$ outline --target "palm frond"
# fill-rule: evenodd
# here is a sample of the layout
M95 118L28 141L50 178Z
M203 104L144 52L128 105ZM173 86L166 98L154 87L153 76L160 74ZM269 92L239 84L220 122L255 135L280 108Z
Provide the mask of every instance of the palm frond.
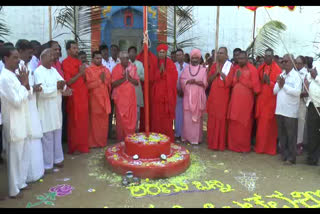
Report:
M193 27L196 23L193 17L192 13L194 6L168 6L164 8L160 6L159 10L162 14L166 14L166 16L159 16L158 23L163 25L163 23L167 25L167 29L162 31L154 30L155 33L162 36L166 36L168 38L173 40L173 42L168 42L169 49L172 50L179 48L184 48L194 46L194 41L200 38L196 37L181 41L179 38ZM176 24L170 19L175 16L176 18Z
M276 20L272 20L263 25L261 29L259 30L257 35L254 39L250 44L246 50L248 53L252 55L252 54L260 56L264 55L264 51L268 48L270 48L275 49L279 42L279 37L282 32L286 30L286 25L281 22Z
M91 33L96 27L100 27L99 25L103 19L100 15L100 13L92 13L92 9L96 7L88 6L67 6L55 11L58 13L55 17L55 28L59 27L58 26L67 28L73 36L74 40L78 41L80 49L86 52L89 57L91 56L91 40L85 40L84 37ZM62 33L53 37L56 38L67 33ZM91 25L95 26L93 29Z
M10 31L9 27L7 26L5 21L1 18L0 19L0 37L4 38L5 36L9 36L11 32ZM0 6L0 13L3 8L3 6Z

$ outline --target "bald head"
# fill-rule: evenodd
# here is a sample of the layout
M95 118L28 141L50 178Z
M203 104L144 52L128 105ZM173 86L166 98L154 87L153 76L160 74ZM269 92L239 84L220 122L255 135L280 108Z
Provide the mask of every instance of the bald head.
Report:
M41 64L45 67L49 69L50 69L52 65L54 62L54 58L53 49L49 48L47 48L43 50L40 56Z
M294 62L293 64L294 56L291 54L285 54L283 57L282 63L283 61L283 67L287 73L289 72L293 69L294 65L293 66Z
M129 60L129 55L127 51L121 51L119 56L120 58L120 59L122 66L126 68L128 66Z

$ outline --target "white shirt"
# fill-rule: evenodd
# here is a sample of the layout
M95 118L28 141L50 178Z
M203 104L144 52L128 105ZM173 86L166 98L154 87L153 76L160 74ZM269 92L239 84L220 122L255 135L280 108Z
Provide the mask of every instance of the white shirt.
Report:
M4 138L7 143L23 141L28 137L31 137L31 123L29 110L28 97L32 92L27 90L20 82L14 73L10 71L3 67L2 73L0 76L0 86L1 106L2 114L3 130Z
M29 81L30 89L32 93L29 93L28 100L29 106L29 110L31 122L32 138L33 139L37 139L42 138L43 134L39 116L39 114L37 106L37 102L36 93L33 92L33 87L35 84L34 75L34 71L31 71L30 65L30 61L26 66L25 63L22 59L19 64L21 68L24 65L28 73L29 70Z
M300 102L300 97L302 86L302 82L299 76L299 73L293 69L289 72L288 76L284 70L281 74L281 76L285 78L285 83L282 89L280 89L278 83L275 84L274 91L273 91L275 95L277 94L276 110L275 113L277 115L281 115L287 117L294 118L298 118L298 114Z
M114 61L112 57L109 57L109 60L107 61L103 59L102 62L103 65L109 69L109 70L111 74L113 69L116 65L116 64L120 63L120 59L118 57L116 61Z
M38 66L40 60L35 56L33 54L32 58L28 64L28 67L30 71L34 71Z
M41 83L42 91L38 93L38 97L37 101L39 114L42 127L44 133L60 129L62 128L62 117L61 104L59 101L59 97L61 94L57 88L57 81L63 80L63 79L55 68L48 69L41 65L34 71L35 81L36 85ZM66 85L64 89L66 89Z
M0 75L2 70L5 66L3 62L1 61L3 60L0 60Z
M310 73L308 73L306 77L308 82L310 83L309 88L309 96L307 101L306 106L309 106L311 100L315 106L316 107L320 107L320 78L319 73L314 80L313 78L312 78ZM312 101L311 98L310 97L312 97Z
M308 73L307 69L304 67L302 69L298 71L300 77L302 81L302 92L305 91L304 85L303 82L305 78ZM307 97L303 98L301 98L300 102L302 102L306 103L307 101Z
M178 89L182 88L180 86L180 77L182 73L182 72L187 65L190 65L187 63L183 62L182 68L181 69L180 64L179 62L175 62L175 65L178 72L177 86L177 90Z

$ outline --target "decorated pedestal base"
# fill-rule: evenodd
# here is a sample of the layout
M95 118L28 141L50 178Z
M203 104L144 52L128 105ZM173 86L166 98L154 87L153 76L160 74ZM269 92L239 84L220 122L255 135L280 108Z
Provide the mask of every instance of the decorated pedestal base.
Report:
M107 162L111 165L113 171L123 175L128 171L133 171L134 176L142 178L164 178L177 175L185 171L190 166L190 155L188 150L181 146L175 144L171 142L170 138L162 134L150 133L148 140L145 133L136 133L126 137L124 142L119 143L107 149L105 154Z

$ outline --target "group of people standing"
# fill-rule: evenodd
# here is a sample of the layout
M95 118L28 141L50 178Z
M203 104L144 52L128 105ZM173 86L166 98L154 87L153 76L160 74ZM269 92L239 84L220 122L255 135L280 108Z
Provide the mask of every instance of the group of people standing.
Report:
M203 86L197 85L201 92L194 91L193 96L186 96L184 89L181 85L184 81L184 77L189 75L189 83L202 77L199 71L192 73L192 65L186 64L186 56L183 61L180 57L180 50L175 51L174 56L179 74L179 78L177 86L177 93L178 99L176 108L175 129L176 136L184 141L189 134L198 130L184 121L190 118L185 112L190 101L201 100L206 104L206 110L208 114L207 129L207 143L209 149L222 150L228 149L237 152L249 152L252 148L252 138L255 137L254 152L273 155L277 154L277 145L279 141L279 152L284 163L290 165L296 163L296 156L303 146L307 152L307 165L317 165L320 153L319 143L320 139L320 98L320 79L316 69L309 65L305 57L299 55L295 60L292 54L286 54L281 58L275 57L272 49L267 49L264 56L260 57L259 64L251 64L246 52L238 48L234 49L232 61L228 59L228 52L226 47L220 47L216 53L212 51L212 56L206 56L207 61L203 63L203 67L207 68L206 85L208 85L207 102L203 98ZM212 63L211 59L215 58L217 53L216 62ZM191 64L193 55L191 51ZM190 143L194 141L187 138Z
M36 41L19 40L15 45L6 43L1 46L0 90L3 131L3 143L8 165L9 183L9 197L21 197L21 190L29 188L27 184L41 178L45 172L50 173L54 166L63 167L62 135L67 135L68 154L88 153L90 148L105 147L112 134L112 122L115 115L117 142L123 141L126 136L135 132L145 132L144 93L144 51L138 54L136 46L120 52L118 45L110 45L110 57L108 45L100 45L98 50L93 51L90 66L84 52L79 51L78 44L74 41L66 42L67 58L61 62L61 48L58 42L50 41L42 45ZM296 145L299 138L298 123L299 116L307 112L308 156L308 164L317 164L320 153L319 122L320 118L317 112L320 106L320 79L315 69L302 70L304 66L303 59L299 56L295 61L290 53L283 56L281 68L274 59L273 50L266 49L263 63L257 68L248 61L247 53L238 48L233 51L233 62L229 60L227 47L220 47L217 51L216 63L210 55L203 61L201 51L193 48L188 58L182 49L177 49L171 59L167 57L168 45L160 44L157 48L157 56L148 50L148 55L150 122L150 131L165 134L177 142L188 142L194 145L203 142L203 113L208 112L207 131L207 143L209 149L218 150L228 149L237 152L250 152L253 129L256 125L256 137L255 152L273 155L277 154L277 140L279 140L282 160L287 164L294 164L296 160ZM301 100L305 100L307 104L301 104ZM301 113L302 106L306 109ZM298 69L294 70L294 63Z

